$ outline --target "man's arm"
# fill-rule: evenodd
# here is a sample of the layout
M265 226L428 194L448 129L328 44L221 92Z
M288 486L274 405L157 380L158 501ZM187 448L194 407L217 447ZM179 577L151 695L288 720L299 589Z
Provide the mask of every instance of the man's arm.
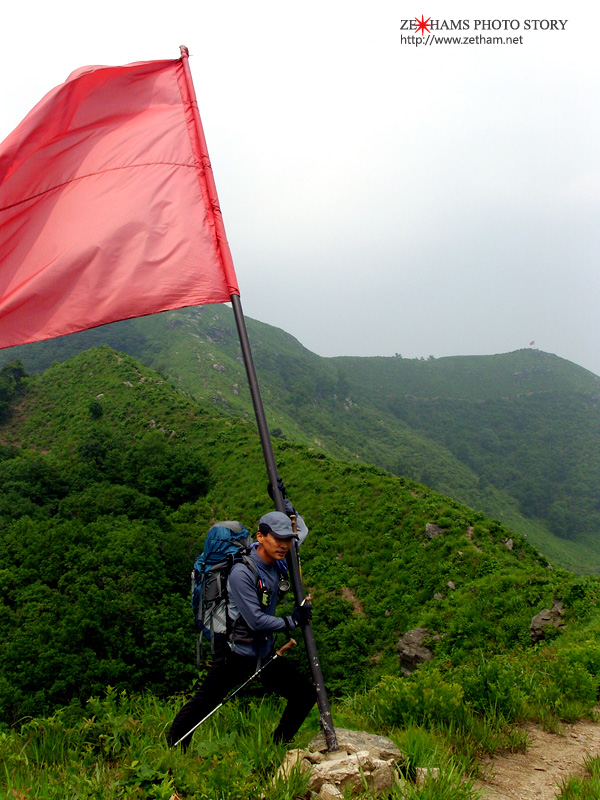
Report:
M230 596L239 612L250 628L254 631L274 632L288 630L296 626L292 618L277 617L272 614L267 613L262 609L258 599L255 576L247 566L240 564L234 566L229 576L228 585Z
M290 517L293 515L296 517L296 522L299 546L301 545L306 538L309 531L302 517L294 508L291 502L287 496L285 486L281 477L278 477L278 487L282 497L286 514ZM269 494L272 500L274 499L273 488L271 483L268 483L267 488Z
M307 536L309 531L301 515L296 513L296 524L299 546L303 543Z

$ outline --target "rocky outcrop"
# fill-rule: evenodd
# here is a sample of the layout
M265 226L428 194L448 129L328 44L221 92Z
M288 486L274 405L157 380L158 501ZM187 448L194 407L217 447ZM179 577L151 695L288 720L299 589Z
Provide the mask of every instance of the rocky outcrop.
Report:
M563 623L564 609L562 602L554 598L552 609L544 609L532 618L530 626L530 638L533 643L537 643L545 639L546 635L546 630L550 626L556 629L564 630L565 627Z
M426 538L430 539L434 539L439 537L444 534L444 530L440 527L432 523L426 523L425 534Z
M365 792L365 782L370 791L376 794L387 792L400 780L399 769L404 763L404 756L392 741L384 737L367 733L336 728L336 734L339 750L328 753L324 735L320 734L312 740L306 750L290 750L278 772L278 776L286 778L297 765L309 776L307 791L305 797L314 800L334 800L350 795L354 792Z
M422 663L432 660L434 655L432 650L423 644L424 640L429 639L438 642L440 637L436 634L432 636L427 628L417 628L404 634L398 643L397 648L399 656L401 671L406 678Z

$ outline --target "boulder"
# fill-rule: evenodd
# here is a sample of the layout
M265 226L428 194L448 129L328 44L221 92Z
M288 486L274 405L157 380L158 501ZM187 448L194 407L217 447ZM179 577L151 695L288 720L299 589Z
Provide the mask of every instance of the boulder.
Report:
M425 534L426 538L431 539L437 538L444 535L444 530L440 527L432 523L426 523Z
M564 613L564 606L560 600L554 599L552 609L544 609L532 618L530 626L530 638L533 643L537 643L545 639L546 635L546 629L549 625L556 629L564 630L565 627L562 620Z
M278 775L285 778L299 764L301 770L309 775L306 798L317 798L321 800L332 800L353 794L365 792L365 783L369 790L377 794L390 791L394 784L400 780L398 772L399 767L404 764L404 756L394 743L385 737L367 733L337 728L336 733L338 744L338 751L328 752L324 734L320 734L312 740L306 750L292 750L287 753Z
M425 646L422 642L427 638L432 638L435 642L439 641L439 635L431 636L430 632L425 628L417 628L405 633L398 643L397 648L399 656L401 671L406 678L422 663L432 660L434 655L431 649Z

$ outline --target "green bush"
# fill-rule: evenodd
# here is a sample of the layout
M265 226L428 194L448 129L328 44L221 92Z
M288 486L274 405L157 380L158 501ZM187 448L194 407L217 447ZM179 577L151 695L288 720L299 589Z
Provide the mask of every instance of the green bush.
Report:
M420 669L408 678L385 677L358 702L363 713L371 718L375 725L389 727L393 726L446 724L461 722L465 716L464 693L462 688L458 683L446 681L437 669Z

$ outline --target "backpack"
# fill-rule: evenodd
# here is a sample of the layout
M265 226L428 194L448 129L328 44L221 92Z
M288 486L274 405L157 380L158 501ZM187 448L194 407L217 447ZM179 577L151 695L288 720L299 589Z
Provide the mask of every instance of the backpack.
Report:
M217 522L207 533L203 551L196 559L192 573L192 606L196 628L207 639L211 641L211 652L215 653L215 635L226 637L230 634L230 624L227 612L227 580L234 563L242 560L256 576L258 584L259 576L256 567L248 556L253 543L248 531L240 522L234 521Z
M262 579L257 567L249 557L250 550L257 545L252 540L248 530L238 521L217 522L208 531L202 552L196 559L191 577L192 597L192 606L196 628L200 632L197 651L197 661L200 666L202 637L211 641L211 653L215 654L215 636L219 637L223 640L230 638L234 632L228 614L228 601L227 580L234 563L243 562L255 576L258 597L260 603L263 587ZM286 564L277 562L277 567L280 575L279 586L280 598L290 589ZM244 621L238 618L236 636L248 637L251 633Z

